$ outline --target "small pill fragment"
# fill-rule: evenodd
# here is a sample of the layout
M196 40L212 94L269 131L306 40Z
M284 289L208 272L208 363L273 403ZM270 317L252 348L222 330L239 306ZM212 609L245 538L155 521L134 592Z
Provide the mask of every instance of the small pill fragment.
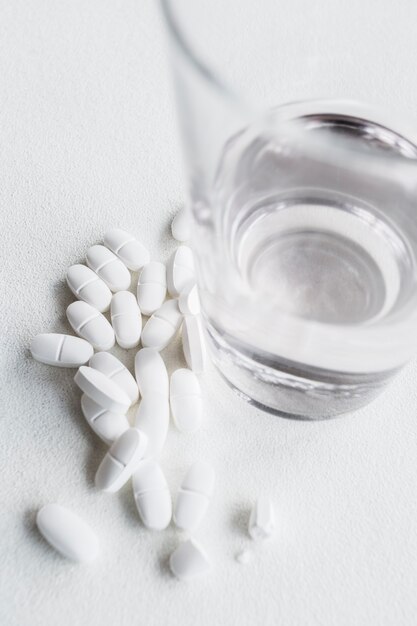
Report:
M190 282L181 292L179 298L179 306L180 310L183 315L200 315L200 303L197 286L195 283Z
M136 428L129 428L114 442L102 461L96 473L95 480L95 484L97 488L104 491L113 493L119 490L127 481L137 469L142 459L147 447L147 436Z
M153 348L143 348L137 352L135 359L135 377L142 397L150 393L158 393L168 398L169 392L169 382L167 370L163 360L161 356L157 350Z
M188 210L184 205L177 213L173 220L171 225L171 229L172 235L177 241L184 242L189 240L191 235L191 222Z
M182 290L191 282L195 282L195 277L194 260L192 250L187 246L183 245L178 247L171 257L167 264L167 284L169 294L173 297L178 297Z
M89 366L101 372L106 376L114 381L128 396L132 405L138 401L139 396L139 392L137 384L133 376L120 360L113 355L107 352L96 352L90 359Z
M81 264L72 265L67 271L66 278L67 283L71 291L77 298L86 302L102 313L109 310L112 295L110 290L104 281L100 279L98 275L93 270L86 266Z
M75 375L74 380L77 385L84 393L98 404L109 411L117 413L125 414L130 406L130 400L126 393L112 380L99 371L91 367L85 366L81 366Z
M85 302L81 301L77 301L72 303L67 307L66 312L67 318L74 331L81 337L91 343L94 348L98 350L109 350L114 346L115 338L113 328L104 315Z
M155 460L148 459L141 462L132 478L134 496L138 512L143 523L147 528L158 530L163 530L169 525L172 515L172 502L167 482L162 470Z
M200 524L205 514L214 488L215 474L213 468L208 464L202 461L197 461L190 467L181 484L178 494L175 506L174 519L175 524L180 528L184 530L191 531L195 530Z
M119 438L122 433L127 430L130 426L126 416L122 414L116 413L106 410L85 394L81 396L81 406L83 414L92 429L105 443L110 444L114 441Z
M190 315L184 316L184 321L182 329L182 341L184 356L188 366L192 370L197 374L201 374L204 370L206 366L207 355L203 325L200 316Z
M97 536L88 524L80 517L70 510L58 504L47 504L38 511L36 519L36 523L39 530L48 543L65 557L78 562L89 562L94 560L97 556L99 552L99 544Z
M173 574L180 580L190 580L209 571L211 564L208 555L202 546L194 539L189 539L179 545L175 551L171 554L170 561L170 568Z
M140 311L135 297L131 292L125 291L120 291L114 294L111 303L111 321L116 337L117 342L122 348L127 349L135 347L139 344L142 326L142 320Z
M173 372L170 381L170 401L171 411L175 424L180 431L189 433L193 433L200 427L202 419L202 401L200 384L195 373L188 369L182 368Z
M248 529L251 537L255 540L263 540L271 536L275 528L275 516L273 504L266 495L260 495L251 512Z
M236 561L241 564L247 564L252 560L252 556L253 556L252 552L248 550L243 550L236 554Z
M46 333L48 334L39 334L32 339L30 349L33 358L40 362L50 365L61 367L79 367L88 361L91 357L93 353L93 348L91 344L84 339L64 334Z
M132 271L136 271L149 262L149 253L145 246L137 240L134 236L123 230L118 228L114 228L106 232L104 239L105 244L113 253L117 255L122 262Z
M88 249L86 257L87 265L104 281L111 291L115 292L129 289L131 281L131 276L129 271L122 261L107 248L101 245L94 245Z
M167 397L158 393L152 392L146 395L142 398L137 410L135 417L135 426L147 435L148 441L148 447L144 458L158 458L160 455L166 440L169 424L169 402Z
M142 345L145 347L151 347L160 350L164 349L170 342L178 331L182 321L182 315L179 310L177 300L168 300L149 318L144 327L142 333Z
M166 269L165 265L159 262L151 262L144 266L140 274L137 287L137 300L142 314L149 316L161 307L166 297L167 288L166 275Z

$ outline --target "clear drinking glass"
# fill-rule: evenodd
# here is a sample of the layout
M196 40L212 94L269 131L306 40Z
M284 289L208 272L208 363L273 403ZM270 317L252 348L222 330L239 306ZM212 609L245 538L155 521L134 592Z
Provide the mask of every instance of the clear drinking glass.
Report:
M225 380L247 400L275 413L316 420L352 410L370 401L417 349L417 105L411 96L417 95L417 74L413 57L417 4L414 0L259 0L161 0L168 29L180 123L185 152L199 289L212 357Z

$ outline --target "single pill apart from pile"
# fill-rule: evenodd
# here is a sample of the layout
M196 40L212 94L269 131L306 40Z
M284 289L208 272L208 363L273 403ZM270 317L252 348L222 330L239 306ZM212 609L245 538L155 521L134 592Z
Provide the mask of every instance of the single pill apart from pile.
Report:
M171 225L171 229L172 235L177 241L184 242L189 240L191 235L191 220L186 207L182 207L178 212L174 218Z
M113 493L119 490L127 481L137 469L146 451L147 443L147 436L136 428L129 428L114 442L102 461L96 473L95 480L95 484L98 489L108 492Z
M99 542L96 534L84 520L72 511L58 504L47 504L38 511L36 519L36 523L39 530L48 543L65 557L78 562L89 562L94 560L98 556L99 550Z
M122 414L109 411L105 409L95 402L85 394L82 394L81 401L81 408L84 416L92 429L106 444L110 444L114 441L119 438L121 434L127 430L130 426L126 416Z
M163 530L169 525L172 515L172 503L167 481L161 468L156 461L152 459L142 460L133 476L132 482L135 501L139 515L144 525L148 528L156 530Z
M273 534L275 527L275 514L273 505L270 499L266 495L262 494L257 500L251 512L248 530L252 539L257 540L265 540Z
M179 308L183 315L200 315L200 303L197 285L194 283L189 283L182 291L179 297Z
M137 300L142 314L149 316L161 307L166 297L167 288L166 273L166 268L164 264L159 262L151 262L143 267L138 280L137 291Z
M184 356L188 366L192 370L197 374L201 374L205 370L207 357L204 331L201 318L200 316L190 315L184 316L184 322L182 328L182 341Z
M168 373L164 362L161 356L157 350L153 348L143 348L136 353L135 360L135 377L142 397L150 393L158 393L168 398L169 392L169 382Z
M149 253L145 246L137 240L134 236L123 230L118 228L114 228L106 232L104 239L105 244L130 270L134 271L138 270L149 262Z
M89 366L101 372L106 376L114 381L128 396L132 405L138 401L139 395L139 390L136 382L133 376L128 369L124 366L122 362L113 355L107 352L98 352L89 359Z
M66 279L68 286L72 292L77 298L86 302L101 312L109 311L112 294L108 286L98 276L93 270L86 266L81 264L77 264L72 266L67 270Z
M253 553L249 550L242 550L236 554L236 561L240 564L248 564L252 559Z
M116 337L117 342L119 346L125 349L129 349L135 347L139 344L142 327L142 317L135 297L131 292L125 291L120 291L114 294L111 303L111 321Z
M74 380L78 387L89 397L102 407L110 411L117 413L125 414L130 406L130 399L120 386L101 372L91 367L85 366L81 366L75 375Z
M147 435L148 441L148 447L144 458L159 457L161 453L166 440L169 426L169 402L166 396L156 392L152 392L143 396L138 407L135 417L135 426Z
M173 372L170 381L170 401L171 411L175 425L181 431L187 433L192 433L199 429L202 419L202 413L203 409L202 404L201 389L199 381L195 373L184 367Z
M178 247L171 257L167 264L167 284L169 293L173 298L178 297L181 292L190 282L195 282L195 275L194 260L192 250L187 246L183 245Z
M176 501L174 515L174 521L177 527L183 530L190 531L194 531L200 524L207 510L210 498L214 489L215 475L213 468L205 462L201 461L196 461L189 469L181 484Z
M76 333L91 344L97 350L109 350L115 345L115 336L113 328L104 315L85 302L81 301L77 301L70 304L67 308L66 312L67 318L71 326Z
M164 349L171 341L179 330L183 317L179 310L177 300L168 300L149 318L144 327L142 333L142 345L145 347L151 347L160 350Z
M131 275L129 271L122 261L107 248L102 245L94 245L88 249L86 257L87 265L104 281L111 291L115 292L129 289L131 282Z
M94 351L92 345L84 339L64 334L47 333L35 336L31 341L30 350L33 358L45 364L69 368L78 367L85 364L91 357Z
M194 539L189 539L179 545L175 551L171 554L170 561L170 568L173 574L180 580L186 581L208 572L211 568L211 564L208 555L202 546Z

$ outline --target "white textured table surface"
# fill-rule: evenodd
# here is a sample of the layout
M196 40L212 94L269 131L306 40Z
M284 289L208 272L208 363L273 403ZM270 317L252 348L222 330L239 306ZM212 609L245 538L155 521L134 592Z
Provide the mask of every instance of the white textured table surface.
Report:
M0 188L2 277L1 398L0 617L2 626L97 625L248 625L409 626L417 621L417 476L416 361L406 368L382 397L354 416L321 423L294 422L265 415L239 401L210 370L203 379L207 406L203 429L189 438L171 428L162 463L174 492L187 465L199 457L213 462L217 472L217 487L210 511L198 535L213 556L212 574L187 586L171 578L166 559L180 538L173 527L162 533L149 533L140 525L129 485L116 495L99 494L93 487L94 472L105 451L80 414L80 395L72 380L74 372L41 365L31 359L27 351L31 336L44 331L68 331L64 308L73 300L63 281L67 266L83 260L87 246L99 241L108 226L119 225L138 234L149 245L153 258L166 260L174 245L167 226L184 197L174 114L158 12L152 1L28 1L16 0L0 4L1 147ZM53 500L77 510L96 528L104 547L100 559L88 566L75 566L60 557L40 538L34 526L35 510ZM274 495L280 524L276 538L260 549L251 563L242 567L233 560L236 552L250 544L245 531L248 509L261 488ZM170 368L179 363L174 345L166 356Z

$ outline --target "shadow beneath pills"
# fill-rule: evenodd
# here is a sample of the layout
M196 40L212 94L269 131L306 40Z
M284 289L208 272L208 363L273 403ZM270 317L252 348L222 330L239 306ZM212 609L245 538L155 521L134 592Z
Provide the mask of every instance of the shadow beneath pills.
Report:
M36 517L38 509L29 508L25 511L23 515L23 525L32 542L36 543L43 551L47 545L51 553L57 553L44 538L41 534L36 525Z
M131 481L128 481L127 485L125 485L118 493L119 499L124 509L129 525L144 530L144 526L141 522L135 503Z
M163 549L160 554L156 562L156 567L159 575L168 580L176 580L171 571L169 563L171 555L177 547L179 543L177 536L176 538L173 533L166 542ZM168 526L168 531L170 528Z
M250 507L242 507L235 511L234 512L231 519L231 525L234 532L238 532L240 536L245 538L249 538L248 531L248 526L250 514Z

